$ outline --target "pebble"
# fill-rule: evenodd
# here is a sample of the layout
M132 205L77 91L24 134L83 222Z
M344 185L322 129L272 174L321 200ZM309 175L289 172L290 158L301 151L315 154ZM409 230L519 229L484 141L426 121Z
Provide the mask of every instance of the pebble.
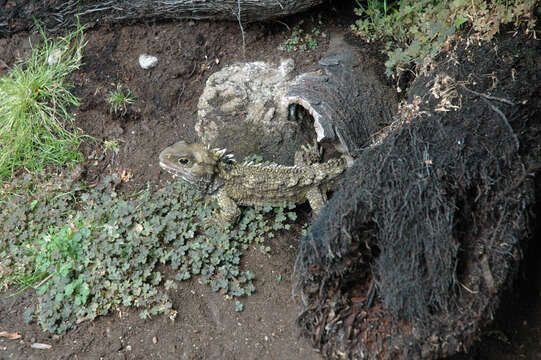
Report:
M154 56L147 54L141 54L139 57L138 62L139 60L139 65L144 69L150 69L156 66L158 62L158 58Z

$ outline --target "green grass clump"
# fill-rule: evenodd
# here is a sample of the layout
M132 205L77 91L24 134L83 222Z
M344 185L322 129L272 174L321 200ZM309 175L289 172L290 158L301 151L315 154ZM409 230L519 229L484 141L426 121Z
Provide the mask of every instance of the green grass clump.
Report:
M27 320L37 320L45 331L61 333L79 321L92 319L122 305L138 307L142 318L164 313L174 319L175 313L167 291L176 287L176 283L196 276L213 290L229 298L236 298L254 293L254 273L241 267L242 252L254 245L259 251L268 252L272 249L263 243L280 231L289 229L289 222L295 220L294 203L276 207L246 208L237 228L223 228L214 224L216 205L182 183L173 183L157 191L146 190L133 195L120 195L113 190L120 180L117 176L108 177L106 181L91 189L71 180L69 176L56 176L49 178L35 178L28 174L0 190L0 228L5 229L0 235L0 288L18 292L23 287L33 286L37 290L39 303L26 311ZM236 301L231 307L237 311L242 311L243 305ZM166 271L158 271L159 264L166 267Z
M386 52L389 58L385 65L388 75L405 70L412 63L419 64L423 62L426 57L434 57L453 40L458 31L467 28L471 39L489 41L500 29L503 24L513 23L517 28L520 24L525 23L525 31L532 32L535 26L536 19L533 14L536 2L532 0L455 0L451 1L439 0L368 0L365 2L357 1L358 6L354 12L361 17L351 28L353 32L369 41L380 40L386 41Z
M110 106L110 113L125 115L127 111L128 104L132 104L135 102L135 98L129 89L123 90L121 85L117 84L115 91L110 91L109 96L107 100Z
M10 178L16 168L22 167L35 172L50 163L62 165L68 162L82 160L82 155L76 150L82 139L73 125L73 118L69 111L70 106L79 106L79 99L68 90L70 86L66 81L67 75L78 68L81 63L83 43L83 27L78 27L76 30L57 40L48 39L42 29L43 44L40 48L33 48L30 57L25 61L12 67L6 75L0 77L0 179Z

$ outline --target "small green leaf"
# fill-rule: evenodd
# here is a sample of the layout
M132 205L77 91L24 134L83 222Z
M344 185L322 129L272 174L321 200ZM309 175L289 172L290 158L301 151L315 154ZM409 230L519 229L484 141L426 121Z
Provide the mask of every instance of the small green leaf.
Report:
M148 310L144 310L140 312L139 317L144 320L148 319L150 316L150 314Z
M454 24L456 29L459 29L461 25L467 21L467 18L463 17L459 17L456 19L455 20Z
M71 261L67 263L61 265L59 271L60 275L67 277L69 273L73 266L73 261Z
M34 210L34 209L38 203L38 200L34 199L30 204L29 206L30 210Z
M86 302L86 300L90 293L90 289L87 283L83 283L80 288L80 292L79 292L82 297L83 297L85 301L83 302Z
M238 312L242 312L243 311L243 307L244 307L242 303L239 301L235 301L234 304L234 311Z
M45 283L38 288L37 293L38 295L42 295L45 294L49 287L49 285L47 281L46 283Z
M295 221L297 218L297 214L294 212L288 212L287 214L290 220Z
M69 297L70 296L73 294L76 286L76 283L74 282L70 282L64 289L64 294Z

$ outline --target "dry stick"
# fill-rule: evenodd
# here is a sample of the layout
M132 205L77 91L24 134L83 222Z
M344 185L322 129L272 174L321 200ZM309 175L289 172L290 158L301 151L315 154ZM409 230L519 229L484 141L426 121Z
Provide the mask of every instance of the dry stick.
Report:
M53 275L54 274L50 274L39 283L32 288L37 289L41 287L41 285L42 285L48 281Z
M373 307L372 306L373 302L375 298L376 292L376 287L375 280L372 278L367 294L367 305L366 303L367 308Z
M516 104L507 99L503 98L501 98L485 94L474 91L461 84L461 87L470 92L478 96L482 97L486 99L499 101L510 105L514 105Z
M237 1L238 10L237 14L234 16L236 16L241 30L242 40L243 59L247 58L246 57L246 51L245 34L241 19L241 13L240 0Z
M503 120L505 125L506 125L510 132L515 142L516 146L516 150L518 150L520 146L520 144L518 138L514 132L513 129L508 120L501 110L500 110L496 107L489 101L487 99L483 98L484 101L488 104L490 108L498 114Z
M284 26L289 30L287 31L291 31L291 28L285 23L281 21L277 20L273 20L273 21L278 23Z
M516 105L509 100L492 96L486 94L480 93L470 89L463 85L461 85L462 88L473 94L482 98L482 100L486 102L489 107L499 115L502 119L504 123L509 130L515 142L517 151L519 149L520 145L518 138L514 132L512 127L509 122L507 118L501 110L492 104L489 100L494 100L502 102L511 105Z

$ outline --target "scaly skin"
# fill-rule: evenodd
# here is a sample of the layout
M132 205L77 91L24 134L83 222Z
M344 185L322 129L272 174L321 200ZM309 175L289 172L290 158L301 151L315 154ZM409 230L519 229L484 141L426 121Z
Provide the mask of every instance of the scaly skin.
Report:
M260 164L244 163L237 163L228 155L224 155L225 150L208 149L204 144L191 144L181 141L163 150L160 154L160 166L165 170L183 179L204 193L215 197L221 209L220 220L225 223L235 223L240 215L239 205L248 206L270 204L276 207L284 201L302 203L308 200L315 215L321 210L327 201L326 193L336 188L340 180L340 176L348 166L346 158L333 159L323 163L312 163L314 154L300 153L295 154L295 166L286 166L276 165L264 166Z

